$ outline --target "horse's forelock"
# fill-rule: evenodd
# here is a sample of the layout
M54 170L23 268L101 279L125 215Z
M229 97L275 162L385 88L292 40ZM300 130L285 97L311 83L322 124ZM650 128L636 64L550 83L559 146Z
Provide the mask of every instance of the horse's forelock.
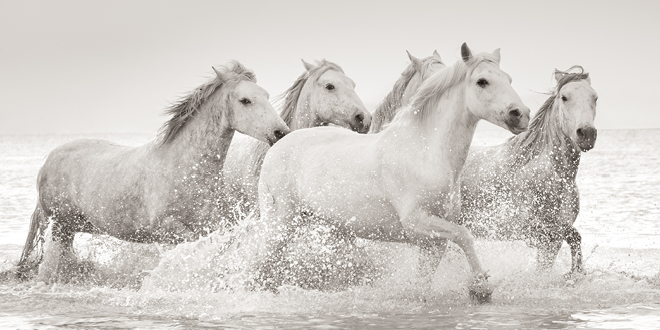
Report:
M563 86L571 82L577 81L589 78L589 73L585 72L583 66L575 65L565 71L555 70L555 74L560 72L561 78L557 81L557 85L555 88L555 95L560 91ZM579 69L579 72L570 72L575 69Z

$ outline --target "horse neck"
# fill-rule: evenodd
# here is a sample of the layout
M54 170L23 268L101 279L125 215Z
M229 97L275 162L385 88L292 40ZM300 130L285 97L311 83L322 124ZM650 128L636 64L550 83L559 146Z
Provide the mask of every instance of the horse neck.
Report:
M579 164L581 153L579 148L572 143L569 137L564 134L560 126L562 119L558 117L558 111L552 108L541 117L535 118L527 131L511 138L506 144L509 148L511 155L511 166L524 166L530 163L534 159L542 157L551 161L553 170L562 177L575 178Z
M199 178L209 176L217 177L218 171L222 169L228 149L235 131L231 127L226 111L210 108L217 105L207 102L190 121L184 126L175 139L162 150L160 156L169 160L179 170L189 174L197 173Z
M387 123L391 122L397 111L399 108L406 106L412 95L405 95L412 81L417 77L414 89L409 93L413 95L420 84L419 73L409 78L402 76L395 84L393 88L374 111L373 113L370 133L376 133L381 131ZM404 96L406 96L406 103L403 102Z
M449 168L438 167L439 170L451 172L456 181L465 162L476 128L479 119L470 113L464 102L465 96L464 90L456 86L445 92L436 103L434 110L429 113L427 119L407 128L415 130L420 139L421 153L425 153L432 157L427 157L432 163L449 164Z
M310 96L307 89L303 89L296 103L291 116L289 127L292 130L303 128L307 128L312 127L319 126L321 123L313 110L311 106Z

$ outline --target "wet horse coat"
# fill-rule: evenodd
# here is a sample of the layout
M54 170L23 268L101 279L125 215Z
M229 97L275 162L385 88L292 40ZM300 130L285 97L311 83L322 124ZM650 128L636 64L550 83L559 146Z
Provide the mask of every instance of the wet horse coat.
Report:
M551 267L564 240L570 245L572 257L571 273L582 272L581 236L573 225L579 212L579 192L575 181L578 170L581 154L593 148L596 140L596 129L594 125L597 95L591 86L588 74L580 67L572 67L580 70L576 73L555 71L557 86L553 92L534 117L527 131L511 138L502 145L490 147L471 147L461 175L462 211L458 222L469 228L475 236L501 240L526 240L538 249L538 262L541 269Z
M332 124L350 129L365 134L369 129L372 117L354 90L355 84L337 64L324 60L315 66L303 61L306 71L300 75L291 87L280 97L283 101L280 115L291 130ZM239 212L234 218L240 218L240 213L246 213L257 208L258 195L257 190L259 176L263 159L269 148L269 145L250 137L239 135L233 139L228 151L223 173L227 190L227 199L234 211Z
M391 90L373 112L372 123L369 133L377 133L383 130L386 124L392 121L398 109L408 105L411 98L417 90L423 81L439 70L446 67L436 50L432 55L423 59L419 59L408 53L409 58L411 62L403 71Z
M377 240L413 243L431 250L444 247L447 239L458 244L465 253L473 273L472 295L488 300L490 293L483 268L475 252L471 235L462 227L452 223L460 208L458 177L478 120L483 118L517 133L526 129L529 118L529 110L510 86L510 77L499 69L499 53L473 55L465 43L462 47L463 61L435 74L423 83L410 106L397 114L393 123L380 133L363 135L335 128L314 128L295 131L272 148L265 158L259 185L261 218L231 248L241 252L258 282L269 288L276 288L279 283L277 273L283 248L291 238L294 228L307 221L313 220L334 226L350 235Z
M174 243L195 239L223 224L222 179L219 175L233 134L237 130L269 143L274 143L290 131L269 103L267 92L257 85L255 75L237 62L216 71L216 77L195 90L188 96L167 111L173 116L165 125L158 140L140 147L128 147L101 140L77 140L58 147L49 154L37 177L38 203L31 220L30 230L18 267L19 273L29 271L39 265L39 277L45 281L58 278L75 258L72 251L73 238L76 232L95 232L107 234L127 241ZM49 232L45 233L48 219L53 219Z

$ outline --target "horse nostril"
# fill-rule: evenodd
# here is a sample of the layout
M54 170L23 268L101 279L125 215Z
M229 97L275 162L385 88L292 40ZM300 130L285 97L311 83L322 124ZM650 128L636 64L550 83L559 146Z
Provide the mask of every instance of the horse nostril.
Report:
M522 115L521 111L518 109L514 109L509 111L509 116L515 118L520 118Z
M278 140L282 138L286 135L286 133L281 131L282 130L276 130L274 133L274 134L277 139Z
M578 128L576 132L578 137L578 138L583 139L584 137L584 133L582 129L583 128Z
M356 122L361 123L362 123L364 119L364 115L360 113L361 114L357 114L355 117Z

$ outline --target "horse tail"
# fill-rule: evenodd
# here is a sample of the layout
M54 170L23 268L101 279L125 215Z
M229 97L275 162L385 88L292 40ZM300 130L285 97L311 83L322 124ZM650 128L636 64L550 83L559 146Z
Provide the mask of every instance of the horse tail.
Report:
M26 279L33 276L42 260L43 256L43 249L44 237L48 222L47 218L39 202L32 215L28 235L19 260L16 266L16 275L18 279Z

